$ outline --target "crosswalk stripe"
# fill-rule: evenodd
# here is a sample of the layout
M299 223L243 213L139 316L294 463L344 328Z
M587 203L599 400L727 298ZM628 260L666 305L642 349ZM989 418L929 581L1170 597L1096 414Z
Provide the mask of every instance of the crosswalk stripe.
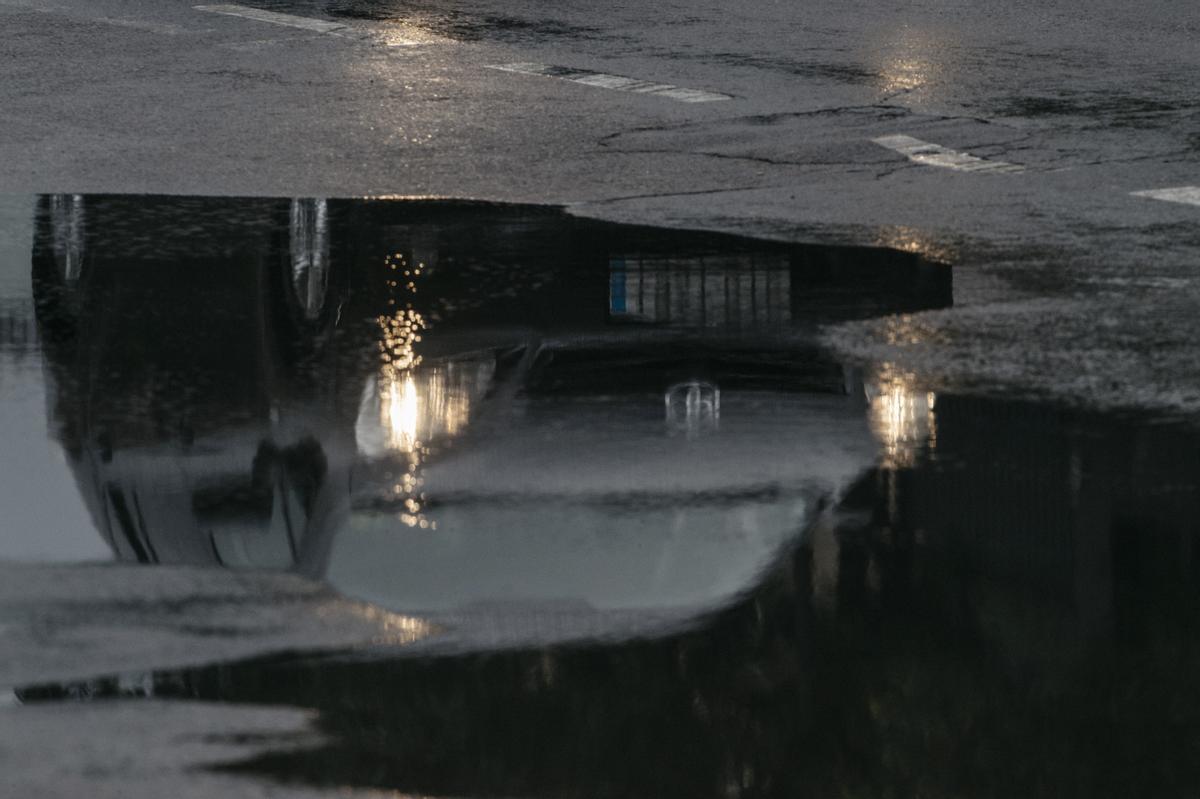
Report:
M1025 171L1022 166L1000 161L989 160L947 148L906 135L890 135L871 139L874 143L902 154L915 163L967 172L998 173L1012 173Z
M535 63L512 63L506 64L488 65L487 68L501 71L555 78L593 87L658 96L681 102L692 103L714 102L733 99L731 95L709 91L653 82L629 77L572 68Z
M322 33L333 33L348 28L345 24L324 20L299 16L233 4L219 4L217 5L201 5L193 6L196 10L239 17L273 24Z
M1182 186L1177 187L1131 192L1132 195L1156 200L1200 206L1200 186Z

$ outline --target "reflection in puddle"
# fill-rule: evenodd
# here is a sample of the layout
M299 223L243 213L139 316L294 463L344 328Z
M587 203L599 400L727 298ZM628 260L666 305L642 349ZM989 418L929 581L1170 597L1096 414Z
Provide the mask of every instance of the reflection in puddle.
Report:
M881 446L881 462L884 467L894 469L913 465L919 453L936 449L937 427L935 412L936 394L919 388L915 374L899 371L893 364L885 363L879 366L864 389L869 409L868 416L871 429Z
M455 438L466 429L473 405L479 401L492 381L495 367L492 360L461 358L398 371L385 367L379 375L368 378L356 430L356 438L360 454L370 458L382 457L389 453L409 454L426 450L425 443Z
M22 688L22 702L72 697L156 695L318 708L330 743L310 752L264 756L237 768L323 784L370 786L426 795L560 796L566 794L674 797L892 795L917 784L911 795L1090 796L1189 796L1199 784L1200 700L1193 677L1200 662L1200 553L1196 545L1200 474L1195 431L1137 424L1027 404L942 395L932 410L939 428L937 457L918 449L905 464L869 469L845 495L832 522L781 558L740 597L691 628L632 640L488 648L466 642L465 651L287 657L130 677L122 690L114 678L79 684Z
M936 32L930 32L908 27L901 27L889 31L878 52L878 88L882 95L917 93L931 88L949 71L957 66L955 55L959 43Z
M582 222L545 209L375 201L70 198L43 198L33 265L38 346L49 381L49 419L78 485L54 487L60 497L80 495L117 557L140 561L304 570L375 604L395 648L278 658L18 689L19 701L159 696L316 707L329 741L313 751L265 756L236 766L293 780L458 796L937 796L1192 795L1200 785L1200 700L1193 686L1200 660L1199 447L1193 431L925 391L917 377L886 363L863 371L831 363L812 343L818 324L888 314L897 341L927 335L911 312L950 305L950 270L909 253L800 247Z
M78 280L82 267L84 228L84 198L79 195L52 195L49 201L51 220L53 254L58 269L64 281L69 283Z
M666 408L666 420L669 429L694 437L706 432L714 432L719 429L720 413L720 388L714 384L696 381L686 383L676 384L667 389L664 399Z
M867 420L839 365L826 361L811 342L820 323L948 305L950 269L901 252L792 246L586 222L545 209L362 200L241 200L52 196L40 200L33 278L51 395L51 420L95 524L118 557L131 560L299 570L324 577L342 590L400 612L459 613L465 608L525 608L515 614L613 613L612 635L643 629L620 613L638 613L660 625L694 620L746 590L817 518L817 509L876 458ZM553 637L576 637L568 625Z
M881 228L875 240L876 246L918 254L929 259L946 263L952 263L959 260L959 253L954 245L927 232L920 229L906 226L887 226Z
M758 331L789 327L791 320L791 271L787 256L757 257L750 255L694 258L646 257L624 256L610 258L610 309L613 318L655 323L676 327L713 327L737 330Z
M325 199L297 199L291 201L290 216L290 246L292 287L298 303L308 319L316 319L324 305L330 266L328 203Z

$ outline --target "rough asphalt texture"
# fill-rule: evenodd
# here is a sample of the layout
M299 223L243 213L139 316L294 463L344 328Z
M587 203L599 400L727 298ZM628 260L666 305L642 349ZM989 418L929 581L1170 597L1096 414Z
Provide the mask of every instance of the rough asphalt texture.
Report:
M0 192L142 192L272 195L431 195L572 204L579 214L794 239L883 244L926 252L956 263L956 308L952 311L830 330L826 340L845 357L898 360L932 385L1037 393L1085 403L1200 414L1200 360L1196 356L1200 207L1129 196L1134 191L1200 183L1200 6L1186 0L985 3L978 0L822 3L728 2L609 3L508 0L254 0L257 6L347 25L336 36L203 11L177 0L0 0ZM516 61L580 68L732 94L732 101L691 104L485 68ZM966 173L916 164L871 140L898 133L1026 168L1017 174Z
M438 196L568 204L576 213L615 220L721 230L790 240L887 245L955 263L954 309L831 328L825 340L845 358L895 361L932 387L1033 394L1082 404L1164 412L1200 421L1200 279L1200 207L1130 196L1133 191L1200 184L1200 6L1191 0L1059 0L794 3L679 0L657 3L506 0L246 0L255 6L345 24L337 35L201 11L180 0L0 0L0 193L87 192L307 196ZM180 572L134 571L1 566L0 625L5 683L82 677L307 645L344 646L377 637L380 624L312 585L256 587L241 576L226 584ZM310 735L304 713L118 703L87 708L0 707L0 793L16 795L309 795L306 790L184 771L252 751L221 743L236 734L274 748ZM519 61L585 69L733 95L729 101L695 104L487 68ZM871 140L895 133L1025 168L1017 173L968 173L917 164ZM38 760L48 738L70 758ZM214 617L247 635L211 636ZM216 605L189 605L198 591Z

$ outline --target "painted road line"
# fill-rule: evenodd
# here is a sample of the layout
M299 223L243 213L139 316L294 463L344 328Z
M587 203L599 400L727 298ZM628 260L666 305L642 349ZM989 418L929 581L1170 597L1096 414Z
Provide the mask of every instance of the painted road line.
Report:
M335 22L270 11L234 4L222 4L218 5L202 5L194 6L195 10L244 18L272 24L307 30L319 33L334 33L347 29L347 25Z
M1022 166L999 161L988 160L962 152L956 151L906 135L891 135L872 139L874 143L904 155L910 160L923 165L934 166L968 172L1013 173L1025 171Z
M445 42L445 40L410 26L395 25L379 28L364 28L331 21L270 11L234 4L193 6L196 10L233 16L304 30L387 47L407 47Z
M487 68L501 71L549 77L600 88L659 96L682 102L692 103L713 102L733 99L731 95L658 83L627 77L572 68L535 63L513 63L497 65L488 65Z
M1131 192L1132 196L1143 197L1156 200L1200 206L1200 186L1183 186L1178 187Z

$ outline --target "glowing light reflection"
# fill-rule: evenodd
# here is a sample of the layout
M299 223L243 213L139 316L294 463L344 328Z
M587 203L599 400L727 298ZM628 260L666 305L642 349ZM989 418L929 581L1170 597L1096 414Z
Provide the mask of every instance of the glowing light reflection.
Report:
M440 632L439 628L433 624L418 617L399 614L371 605L346 602L340 602L319 609L318 614L324 617L349 613L375 625L381 632L371 639L373 644L401 645L417 642Z
M887 42L882 44L880 56L876 63L879 91L885 95L896 95L928 91L939 79L946 69L946 62L954 51L942 37L929 32L908 28L902 28L891 33Z
M425 498L423 467L434 443L460 435L469 423L472 411L491 383L495 367L492 357L477 355L425 364L417 348L428 325L410 301L417 291L419 279L429 271L424 261L412 264L400 253L386 258L385 286L397 311L378 317L380 368L364 388L355 429L358 452L369 459L400 459L403 471L390 488L387 503L398 510L397 519L407 526L436 530L436 523L424 516Z
M930 260L951 263L958 260L958 252L952 245L935 237L920 229L906 226L889 226L880 230L875 239L875 245L917 254Z
M916 58L906 58L902 57L893 59L887 62L881 71L882 91L889 94L909 92L920 88L928 84L930 71L929 64Z
M918 390L915 374L897 369L894 364L884 363L865 388L869 405L868 420L872 432L882 447L882 466L891 469L912 466L920 453L935 450L937 444L936 393Z

